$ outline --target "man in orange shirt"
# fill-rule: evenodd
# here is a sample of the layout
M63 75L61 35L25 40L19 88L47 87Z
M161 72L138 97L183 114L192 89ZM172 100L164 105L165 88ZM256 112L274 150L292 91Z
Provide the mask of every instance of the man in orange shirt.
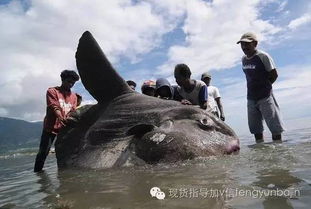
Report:
M75 71L63 70L60 75L62 82L61 86L52 87L47 90L46 99L47 102L46 115L44 119L43 128L40 144L39 150L35 161L34 172L38 172L42 170L46 158L48 154L52 144L60 129L65 125L68 113L75 110L77 106L77 97L75 93L71 92L71 88L74 86L75 82L79 80L78 74Z

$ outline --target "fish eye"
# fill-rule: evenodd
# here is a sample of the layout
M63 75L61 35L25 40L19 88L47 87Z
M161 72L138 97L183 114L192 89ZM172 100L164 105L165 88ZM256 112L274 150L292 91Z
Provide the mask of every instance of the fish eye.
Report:
M210 122L209 119L205 118L204 118L200 120L199 121L199 125L202 129L206 130L210 130L214 129L214 128Z
M206 118L202 119L200 121L202 125L208 125L208 122Z
M199 119L200 124L206 126L211 126L212 124L211 120L207 119L209 118L204 118L200 120Z

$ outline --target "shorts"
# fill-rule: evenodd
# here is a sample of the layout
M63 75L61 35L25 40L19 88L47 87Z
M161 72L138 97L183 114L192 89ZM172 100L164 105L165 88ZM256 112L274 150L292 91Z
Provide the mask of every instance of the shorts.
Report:
M252 100L248 100L247 104L248 110L248 123L250 131L253 134L258 134L263 133L264 129L263 124L263 119L265 120L268 127L272 134L275 135L281 134L285 129L284 128L283 122L281 116L279 107L272 93L270 96L257 101Z

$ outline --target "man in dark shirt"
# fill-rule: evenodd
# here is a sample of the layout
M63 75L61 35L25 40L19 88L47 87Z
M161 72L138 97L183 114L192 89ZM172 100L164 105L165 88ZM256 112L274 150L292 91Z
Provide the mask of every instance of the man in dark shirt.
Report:
M263 142L263 126L262 121L265 120L272 134L272 139L280 141L282 140L281 134L284 130L279 107L272 92L272 85L276 80L278 76L275 65L271 57L266 53L256 49L258 42L256 35L250 32L242 35L241 39L236 44L241 44L241 48L245 55L242 59L242 67L246 76L247 84L248 116L248 121L250 132L255 135L256 142Z

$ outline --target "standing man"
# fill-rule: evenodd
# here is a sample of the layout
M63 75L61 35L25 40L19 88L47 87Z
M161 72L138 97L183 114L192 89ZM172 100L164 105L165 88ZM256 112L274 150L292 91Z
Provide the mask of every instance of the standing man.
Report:
M180 87L177 90L179 94L182 98L181 103L185 105L198 105L203 109L207 109L207 105L208 96L207 87L203 81L191 79L191 72L189 67L185 64L177 64L175 67L174 74L176 82Z
M44 119L43 129L40 144L39 150L35 161L34 172L40 172L44 165L45 160L48 154L52 144L60 129L65 125L68 113L75 110L77 106L77 96L75 93L71 92L71 88L74 86L75 82L79 80L78 74L75 71L65 70L62 71L60 76L62 81L61 86L52 87L47 90L46 98L47 106L46 111L46 115Z
M219 91L217 87L213 86L210 85L211 79L211 75L206 72L207 73L203 73L201 77L201 80L206 84L208 92L208 103L211 109L212 113L222 120L223 121L225 121L225 118L221 101L220 99L221 99ZM219 109L219 113L218 111Z
M265 120L267 125L271 132L273 140L281 141L282 139L281 134L284 130L279 107L272 92L272 85L276 80L278 76L275 64L270 56L264 52L256 49L258 42L256 35L249 32L244 34L243 34L237 44L241 43L241 48L245 55L242 59L242 67L246 76L247 84L247 97L248 117L248 121L250 132L255 135L256 142L263 142L263 119Z

